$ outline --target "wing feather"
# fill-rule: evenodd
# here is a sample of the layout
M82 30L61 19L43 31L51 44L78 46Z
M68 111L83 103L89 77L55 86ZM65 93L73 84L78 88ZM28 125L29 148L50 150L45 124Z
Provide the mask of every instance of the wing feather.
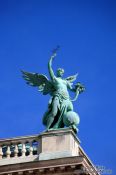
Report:
M32 86L40 88L39 89L39 91L43 92L44 96L45 95L52 92L54 88L53 85L45 75L36 73L33 73L22 71L23 77L26 81L26 83Z
M70 82L71 83L77 79L78 74L75 74L75 75L67 77L66 80Z

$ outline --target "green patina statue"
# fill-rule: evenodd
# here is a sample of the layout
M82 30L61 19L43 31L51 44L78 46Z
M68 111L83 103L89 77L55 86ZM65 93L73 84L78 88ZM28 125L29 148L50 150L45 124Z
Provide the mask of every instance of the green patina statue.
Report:
M52 62L55 57L56 57L56 53L58 49L58 48L54 50L52 55L48 63L48 68L50 76L50 80L44 75L36 73L31 73L23 71L22 70L23 76L23 78L28 82L26 83L32 86L37 87L38 87L39 91L43 93L43 95L51 94L51 98L48 105L48 109L45 113L43 117L43 123L46 127L48 132L48 130L63 128L66 126L72 128L77 134L78 128L77 130L77 126L79 123L79 119L80 121L78 114L73 111L73 106L72 101L78 100L77 99L79 94L85 90L84 86L80 83L79 82L73 86L73 81L75 81L77 77L77 74L66 78L62 78L63 74L64 74L64 70L60 68L57 71L57 75L55 75L53 70L52 67ZM75 95L74 99L71 99L69 94L68 90L70 90L75 93Z

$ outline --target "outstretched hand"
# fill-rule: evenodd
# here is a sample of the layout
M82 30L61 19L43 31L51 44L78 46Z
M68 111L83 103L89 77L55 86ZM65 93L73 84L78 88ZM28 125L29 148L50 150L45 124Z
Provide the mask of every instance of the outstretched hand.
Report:
M80 83L78 82L75 86L75 90L79 92L79 94L85 91L85 87Z
M54 59L55 58L57 54L54 52L51 57L51 59Z

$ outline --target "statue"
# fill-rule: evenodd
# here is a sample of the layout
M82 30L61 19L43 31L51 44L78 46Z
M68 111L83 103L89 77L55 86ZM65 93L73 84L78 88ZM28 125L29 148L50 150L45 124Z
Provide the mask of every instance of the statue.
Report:
M47 131L54 129L64 128L65 126L69 127L73 129L76 134L78 130L77 127L77 126L79 123L79 119L80 121L78 114L73 111L73 106L72 101L78 100L77 99L79 94L83 92L85 90L84 86L80 83L79 82L73 86L73 82L76 80L77 76L77 74L66 78L63 78L64 70L60 68L57 71L57 75L55 75L53 70L52 67L52 63L57 54L56 53L58 49L57 47L53 52L53 53L48 63L48 68L50 76L50 80L44 75L36 73L31 73L23 71L22 70L23 76L23 78L28 82L26 83L32 86L37 87L38 87L38 90L43 93L43 95L51 94L50 95L51 97L48 106L48 108L43 117L43 123L46 127ZM69 94L68 90L70 90L75 93L75 95L74 99L71 99Z

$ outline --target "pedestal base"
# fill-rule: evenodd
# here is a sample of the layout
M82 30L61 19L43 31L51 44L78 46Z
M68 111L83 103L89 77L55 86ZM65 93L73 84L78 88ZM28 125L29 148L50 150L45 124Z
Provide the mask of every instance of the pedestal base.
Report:
M79 139L76 136L74 132L70 129L62 129L60 130L54 130L42 133L40 136L40 149L39 160L47 160L59 158L69 157L74 156L78 156L79 154L79 147L78 147L80 143Z

